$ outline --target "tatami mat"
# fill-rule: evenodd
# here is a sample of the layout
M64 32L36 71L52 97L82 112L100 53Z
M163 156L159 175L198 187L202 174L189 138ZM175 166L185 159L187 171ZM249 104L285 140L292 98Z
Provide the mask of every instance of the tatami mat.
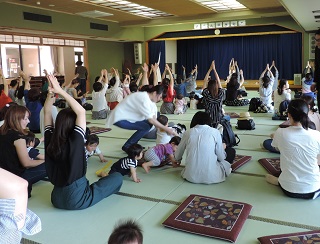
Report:
M267 235L303 231L320 228L320 200L299 200L286 197L282 192L279 187L268 184L263 176L268 172L258 163L258 159L278 156L260 148L260 144L274 132L282 121L271 121L272 114L255 114L250 112L256 124L256 129L251 131L241 131L234 128L238 119L231 119L234 131L241 139L239 146L235 147L237 154L252 156L251 160L233 173L223 183L208 185L191 183L182 179L181 174L182 167L176 168L169 166L153 169L148 175L140 166L137 170L138 176L143 181L138 184L134 182L128 176L124 176L123 185L119 193L105 199L96 205L88 209L79 211L68 211L55 209L50 202L50 196L53 186L48 182L40 182L34 185L31 199L29 201L29 208L38 214L42 221L43 230L37 235L24 237L33 241L46 244L85 244L89 243L100 244L105 244L115 224L119 219L134 218L141 224L144 231L144 243L160 244L165 243L191 244L198 243L225 243L225 241L205 237L165 228L161 224L176 208L178 204L191 194L196 194L249 203L253 208L236 242L242 244L258 243L257 237ZM102 151L105 157L113 163L126 155L121 149L125 141L133 132L113 126L111 131L98 134L100 141L99 147ZM96 155L88 159L87 177L90 182L97 181L96 171L107 164L100 162ZM189 130L191 117L199 110L189 110L183 115L166 115L171 122L185 124ZM105 120L92 120L89 110L87 114L88 126L105 126ZM244 112L248 110L248 106L242 107L223 107L228 112ZM146 148L155 145L155 140L143 139L138 142ZM255 91L249 93L249 97L255 97L259 94Z

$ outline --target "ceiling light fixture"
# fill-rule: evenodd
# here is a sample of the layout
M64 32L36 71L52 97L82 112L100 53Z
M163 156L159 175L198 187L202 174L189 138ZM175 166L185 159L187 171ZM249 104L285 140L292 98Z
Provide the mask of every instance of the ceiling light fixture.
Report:
M162 17L173 16L173 15L168 13L145 6L139 4L124 0L74 0L72 1L84 2L97 5L100 6L114 9L120 11L128 13L147 18L158 18Z

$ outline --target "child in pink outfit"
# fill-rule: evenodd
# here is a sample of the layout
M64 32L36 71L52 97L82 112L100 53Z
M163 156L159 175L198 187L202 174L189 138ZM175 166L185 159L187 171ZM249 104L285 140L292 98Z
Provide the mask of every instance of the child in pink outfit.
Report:
M174 114L183 114L185 111L187 103L185 99L182 94L178 94L175 100L175 107Z

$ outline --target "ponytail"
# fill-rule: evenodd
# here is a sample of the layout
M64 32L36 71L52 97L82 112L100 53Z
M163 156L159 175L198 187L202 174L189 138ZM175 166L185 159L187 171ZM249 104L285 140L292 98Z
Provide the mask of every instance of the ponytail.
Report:
M294 122L300 122L303 128L307 130L308 130L309 126L313 126L310 124L312 123L309 118L308 115L309 110L308 105L304 100L300 99L296 99L291 101L288 106L288 114L289 112Z
M286 79L281 79L279 82L279 84L277 88L277 91L279 95L282 95L283 91L283 87L286 85L287 81Z
M309 130L307 129L310 128L310 122L311 122L307 114L303 113L302 112L300 122L302 126L305 130Z

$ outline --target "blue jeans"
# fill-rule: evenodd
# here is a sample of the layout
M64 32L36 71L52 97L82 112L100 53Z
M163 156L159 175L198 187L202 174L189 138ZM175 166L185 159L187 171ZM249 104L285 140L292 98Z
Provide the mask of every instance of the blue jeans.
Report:
M119 191L122 185L123 179L122 175L117 172L110 175L101 178L96 182L90 185L88 181L85 176L75 181L71 184L67 186L63 187L57 187L55 186L51 194L51 201L53 205L57 208L71 210L78 210L85 209L89 207L94 205L103 199Z
M223 118L224 119L228 121L230 121L231 117L228 115L224 115Z
M134 122L133 123L126 120L122 120L117 122L113 125L115 125L121 128L131 130L137 130L125 143L123 146L123 149L127 149L132 145L138 143L138 142L142 137L148 133L152 126L147 120Z
M39 165L38 166L26 169L22 175L20 177L28 181L28 194L29 198L31 196L32 186L34 184L41 180L43 180L46 176L47 178L47 173L45 167L45 163L43 163Z
M269 151L271 152L280 154L280 151L275 148L276 147L271 146L271 144L273 140L272 139L268 139L263 142L263 147Z

